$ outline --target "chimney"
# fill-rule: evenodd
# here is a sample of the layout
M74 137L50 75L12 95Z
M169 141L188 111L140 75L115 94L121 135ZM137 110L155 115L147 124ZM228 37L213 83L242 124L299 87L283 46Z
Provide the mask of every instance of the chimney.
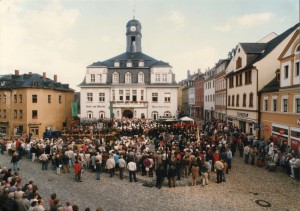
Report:
M199 67L198 69L198 75L202 74L201 73L201 69Z
M46 72L43 72L43 78L42 78L45 82L46 78Z
M54 82L57 82L57 75L54 75Z
M19 70L15 70L15 75L18 76L19 76Z
M187 78L191 77L190 76L190 70L187 70Z
M32 75L32 72L29 72L29 75Z

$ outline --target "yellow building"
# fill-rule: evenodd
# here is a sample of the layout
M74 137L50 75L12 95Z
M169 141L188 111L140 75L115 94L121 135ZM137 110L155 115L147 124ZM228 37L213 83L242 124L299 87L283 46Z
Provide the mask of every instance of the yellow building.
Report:
M15 74L4 75L0 76L0 133L4 135L12 137L13 136L32 133L34 137L42 137L43 133L46 129L59 130L63 128L72 117L71 103L74 101L74 90L70 89L68 84L62 84L56 81L58 76L54 75L54 81L46 77L46 72L41 75L32 73L20 75L19 70L15 70Z
M280 55L278 59L280 62L280 68L276 72L276 77L267 85L262 89L260 99L261 97L261 104L260 108L261 112L261 124L262 134L267 140L270 136L274 141L281 142L285 142L292 147L292 149L299 152L300 144L300 73L300 48L299 27Z

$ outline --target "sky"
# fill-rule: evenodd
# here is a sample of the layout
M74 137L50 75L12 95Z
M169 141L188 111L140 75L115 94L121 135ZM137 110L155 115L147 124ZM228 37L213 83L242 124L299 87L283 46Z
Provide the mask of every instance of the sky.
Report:
M78 85L83 81L86 71L86 67L94 62L107 60L126 51L126 23L134 17L142 23L142 52L156 59L161 60L170 64L178 82L186 78L188 69L193 73L201 69L202 73L207 69L212 67L221 59L227 58L228 52L241 42L256 42L265 36L273 32L280 34L299 22L299 0L0 0L0 75L9 74L14 74L14 70L19 70L21 74L31 72L41 74L45 72L51 80L56 73L59 82L70 84L70 88L80 91Z

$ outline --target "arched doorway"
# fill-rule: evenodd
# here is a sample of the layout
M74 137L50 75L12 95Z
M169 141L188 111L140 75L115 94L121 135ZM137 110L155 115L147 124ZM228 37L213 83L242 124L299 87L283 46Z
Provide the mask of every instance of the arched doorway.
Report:
M128 118L133 118L133 112L130 110L124 110L123 113L123 117Z

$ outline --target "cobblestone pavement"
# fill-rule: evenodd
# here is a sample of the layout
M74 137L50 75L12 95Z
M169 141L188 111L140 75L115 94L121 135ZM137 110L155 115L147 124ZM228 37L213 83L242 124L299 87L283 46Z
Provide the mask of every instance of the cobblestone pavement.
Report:
M232 171L229 172L227 183L215 184L216 175L213 172L209 185L204 187L197 184L197 186L191 186L191 178L184 178L177 182L177 188L171 188L167 187L166 180L161 190L154 187L147 187L143 184L154 184L154 178L144 177L138 174L138 183L130 183L127 178L121 180L116 176L112 179L106 173L101 174L101 180L95 180L95 174L87 171L83 175L84 182L79 183L74 181L74 174L72 173L58 175L52 170L42 171L40 162L33 163L25 158L20 161L20 173L23 179L23 184L32 178L39 188L40 195L48 202L49 198L51 193L57 193L60 200L63 205L68 201L79 206L80 210L89 207L94 211L97 207L101 207L106 211L112 210L141 211L148 210L155 211L198 210L280 210L285 211L300 210L300 182L293 179L284 173L279 171L275 172L268 172L266 169L244 164L242 159L238 157L234 157ZM0 156L0 166L10 166L10 157L6 154ZM259 201L262 207L255 202L259 199L264 201Z

